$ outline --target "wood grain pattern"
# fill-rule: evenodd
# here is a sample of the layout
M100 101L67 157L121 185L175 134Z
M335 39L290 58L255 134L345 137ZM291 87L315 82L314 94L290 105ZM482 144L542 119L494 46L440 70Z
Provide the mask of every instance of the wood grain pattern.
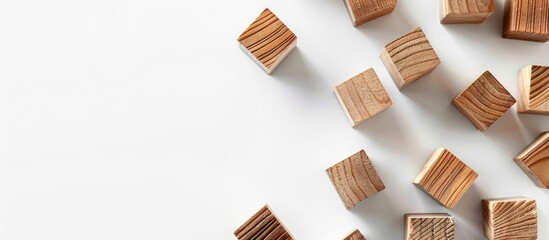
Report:
M440 12L439 10L441 23L446 24L476 24L481 23L493 13L494 0L440 0Z
M346 236L343 240L366 240L366 239L358 229L355 229L355 230Z
M352 21L354 26L356 27L367 22L388 14L392 12L397 4L397 0L344 0Z
M337 86L334 91L342 107L353 127L383 111L393 104L392 102L374 70L371 68Z
M482 201L484 224L484 236L490 240L537 240L537 209L535 200L526 198L508 198L506 199L486 199Z
M518 97L518 112L522 113L541 114L549 115L549 66L531 65L521 69L519 76Z
M297 38L295 34L273 13L269 9L265 9L245 31L239 36L238 41L241 48L246 53L260 66L269 74L275 69L278 65L295 47L297 43Z
M443 213L436 213L432 214L406 214L404 218L405 220L405 240L454 240L454 226L455 220L451 215Z
M541 134L531 143L515 156L514 160L521 168L530 178L536 185L540 187L549 189L549 131Z
M333 185L347 209L352 207L361 201L373 195L378 192L382 191L385 187L381 179L378 175L375 169L364 150L362 150L329 168L326 171Z
M421 170L414 180L413 183L442 205L449 209L453 208L473 183L478 176L477 173L465 164L449 151L445 148L437 148L428 161Z
M381 54L380 57L385 66L398 88L401 89L433 71L441 62L421 28L419 27L386 45Z
M507 0L505 4L503 29L502 36L506 38L532 41L539 42L547 42L549 39L549 0Z
M233 233L237 239L242 240L289 240L295 239L291 235L286 229L280 221L274 214L271 210L268 205L266 205L262 208L240 227Z
M514 97L505 89L489 71L486 71L475 81L455 98L452 103L475 127L481 131L483 131L487 129L511 107L516 101Z

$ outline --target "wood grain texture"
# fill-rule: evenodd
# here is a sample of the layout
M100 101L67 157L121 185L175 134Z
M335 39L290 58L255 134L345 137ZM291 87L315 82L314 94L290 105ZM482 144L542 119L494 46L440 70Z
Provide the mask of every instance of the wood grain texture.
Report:
M240 227L234 232L234 234L238 240L290 240L294 239L291 235L286 229L280 221L274 214L271 210L268 205L266 205L262 208Z
M524 40L539 42L547 42L549 39L549 0L507 0L505 4L504 17L504 21L502 35L505 38Z
M297 38L295 34L273 13L269 9L265 9L245 31L239 36L238 41L241 48L246 53L264 70L269 74L275 69L278 65L295 47L297 43Z
M455 220L451 215L443 213L436 213L432 214L407 214L404 216L405 224L405 240L454 240L454 226Z
M437 148L428 161L421 170L414 180L413 183L442 205L449 209L453 208L473 183L478 176L477 173L465 164L449 151L445 148Z
M523 113L540 114L549 115L549 66L530 65L522 69L519 74L518 99L518 112Z
M483 131L487 129L509 109L516 101L514 97L505 89L489 71L486 71L475 81L455 98L452 103L475 127L481 131Z
M421 28L417 28L386 45L381 54L380 57L385 66L398 88L401 89L433 71L441 62Z
M439 7L440 5L440 22L443 24L476 24L481 23L492 14L494 10L493 6L494 4L494 0L440 0Z
M353 127L383 111L393 104L390 98L374 70L371 68L365 71L342 83L335 88L334 92Z
M514 160L536 185L540 187L549 189L549 131L541 134L531 143L515 156Z
M329 168L326 171L333 185L347 209L351 208L361 201L386 188L364 150L362 150Z
M366 240L366 239L358 229L355 229L355 230L346 236L343 240Z
M484 236L490 240L537 240L537 209L535 200L526 198L507 198L505 199L486 199L482 201L484 224Z
M388 14L392 12L397 4L397 0L344 0L352 21L353 25L356 27L367 22Z

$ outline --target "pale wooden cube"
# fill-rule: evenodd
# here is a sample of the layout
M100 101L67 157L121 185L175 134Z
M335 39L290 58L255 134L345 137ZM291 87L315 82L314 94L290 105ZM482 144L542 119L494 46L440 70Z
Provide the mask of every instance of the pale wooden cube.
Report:
M364 150L362 150L329 168L326 171L334 187L338 193L342 201L347 209L351 208L363 200L385 189L385 187L382 181Z
M441 63L437 55L421 28L419 27L386 45L381 54L380 57L385 66L398 88L401 89L430 73Z
M479 175L449 151L445 148L437 148L430 158L413 181L413 183L439 203L448 209L452 209L474 182Z
M537 240L537 212L536 201L528 198L521 197L519 198L487 199L482 200L484 224L484 235L486 239L493 240Z
M454 240L454 226L455 222L454 218L450 215L445 213L432 213L430 214L407 214L404 216L405 226L405 240Z
M367 22L388 14L392 12L396 6L398 0L344 0L352 21L353 25L356 27Z
M238 41L239 45L243 51L249 55L266 73L271 74L274 69L282 62L297 45L297 38L295 34L273 13L269 9L265 9L245 31L239 36Z
M485 71L482 75L463 91L453 100L453 104L478 130L483 131L487 129L509 109L516 101L515 99L501 84L489 71Z
M519 76L518 95L518 112L523 113L540 114L549 115L549 66L531 65L521 69Z
M343 240L366 240L366 239L358 229L355 229L355 230L346 236Z
M477 24L481 23L491 15L493 14L494 10L494 0L465 0L467 1L459 0L440 0L440 22L443 24Z
M265 205L255 214L240 227L233 232L236 238L240 240L253 240L257 239L272 240L294 240L293 236L289 233L281 222L268 206L269 205Z
M514 159L514 160L519 166L530 178L536 185L540 187L549 189L549 131L541 133L531 144L530 144L521 151Z
M504 20L502 36L506 38L531 41L540 42L545 42L549 41L549 0L506 0L504 14Z
M383 111L393 104L392 102L374 70L371 68L342 83L335 88L335 94L339 101L350 122L353 127Z

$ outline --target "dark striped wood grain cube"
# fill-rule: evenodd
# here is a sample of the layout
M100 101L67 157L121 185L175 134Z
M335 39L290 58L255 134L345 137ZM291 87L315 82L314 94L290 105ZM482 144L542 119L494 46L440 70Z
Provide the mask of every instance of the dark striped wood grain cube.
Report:
M275 215L271 210L267 204L255 214L233 233L237 239L242 240L292 240L294 239L281 222Z
M526 147L516 156L515 156L514 160L519 166L530 178L536 185L540 187L549 189L549 131L541 133L532 143L531 143Z
M445 213L433 213L431 214L407 214L404 216L405 226L405 240L454 240L454 226L455 222L454 218L450 215Z
M484 224L484 235L486 239L493 240L537 240L537 210L536 201L528 198L521 197L519 198L488 199L482 200Z
M522 69L519 74L518 97L518 112L522 113L541 114L549 115L549 66L530 65Z
M504 12L504 19L502 36L506 38L540 42L545 42L549 41L549 0L506 0Z

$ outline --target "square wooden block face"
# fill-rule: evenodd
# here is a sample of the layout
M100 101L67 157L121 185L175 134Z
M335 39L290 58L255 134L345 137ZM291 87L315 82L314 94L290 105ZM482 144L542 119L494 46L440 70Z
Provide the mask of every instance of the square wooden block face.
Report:
M549 115L549 66L531 65L521 69L519 76L518 97L518 112L523 113L542 114Z
M440 0L440 15L441 23L446 24L476 24L481 23L493 13L494 0Z
M465 164L449 151L444 148L437 148L428 161L421 170L414 180L413 183L439 203L449 209L452 209L458 202L464 194L478 177L477 173Z
M268 205L266 205L262 208L240 227L233 233L237 239L242 240L263 239L268 240L290 240L294 239L291 235L285 228L278 218L274 214L271 210Z
M239 36L238 41L241 48L246 53L266 72L270 74L287 55L296 47L297 41L296 35L273 13L269 9L265 9L245 31Z
M406 214L404 218L405 222L405 240L454 240L454 226L455 220L451 215L443 213L434 213L432 214Z
M490 199L482 200L484 224L484 235L486 239L493 240L515 240L519 239L524 240L537 240L537 209L535 200L521 197L522 198Z
M335 87L335 94L353 127L361 123L371 117L383 111L393 104L374 70L371 68Z
M521 151L514 159L514 160L536 185L540 187L549 189L549 131L543 133L537 137L534 141Z
M396 6L398 0L344 0L352 21L355 27L367 22L388 14L392 12Z
M504 88L490 72L486 71L481 76L462 92L453 100L453 104L478 130L483 131L487 129L509 109L516 101L514 97Z
M549 0L506 0L504 14L503 32L502 35L505 38L515 39L539 42L547 42L549 39L549 25L547 22L549 18Z
M361 201L385 189L385 187L381 179L378 175L375 169L364 150L362 150L329 168L326 171L333 185L347 209L351 208Z
M366 240L366 239L361 233L358 229L355 229L355 230L346 236L343 240Z
M421 28L417 28L392 42L386 45L381 54L380 57L385 66L398 88L401 89L422 77L430 73L441 63L437 55Z

